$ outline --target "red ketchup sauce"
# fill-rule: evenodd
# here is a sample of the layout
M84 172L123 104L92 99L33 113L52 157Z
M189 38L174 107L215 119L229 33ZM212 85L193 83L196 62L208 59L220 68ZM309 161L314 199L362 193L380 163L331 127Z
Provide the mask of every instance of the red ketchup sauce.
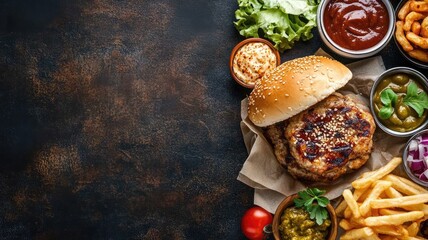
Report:
M327 6L323 18L325 29L328 35L335 43L344 48L352 50L360 50L369 48L381 41L386 34L388 29L389 19L386 8L381 0L331 0Z

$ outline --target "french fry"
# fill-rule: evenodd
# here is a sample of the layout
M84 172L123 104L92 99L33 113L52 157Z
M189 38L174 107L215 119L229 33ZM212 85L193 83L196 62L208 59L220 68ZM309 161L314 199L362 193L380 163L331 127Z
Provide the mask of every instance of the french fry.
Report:
M398 157L396 157L391 160L387 164L380 168L372 174L365 178L358 179L352 182L352 186L356 189L365 188L371 185L375 181L380 179L394 170L402 161L402 159Z
M370 209L370 213L369 211L370 216L380 216L381 215L379 211L379 209ZM361 206L360 207L361 209Z
M391 187L387 189L386 188L385 192L388 197L391 198L403 197L403 195L394 188L392 187Z
M359 211L359 207L356 201L353 197L352 193L349 189L345 189L342 195L347 203L348 206L352 212L352 214L355 218L359 218L361 215Z
M400 228L404 228L402 226L386 225L382 226L377 226L374 230L376 233L381 234L393 236L402 236L402 229Z
M365 240L382 240L376 235L378 234L373 234L373 235L366 237Z
M356 201L360 201L361 197L365 194L365 192L369 191L369 188L365 189L355 189L353 194L354 198Z
M349 221L350 221L350 223L354 226L356 226L356 228L360 228L365 226L365 223L364 218L359 217L361 218L359 218L351 217Z
M370 186L367 188L361 189L364 190L363 192L357 201L362 202L364 202L368 197L371 192L372 192L373 188Z
M340 237L341 240L345 240L362 239L366 239L366 238L375 234L373 230L372 229L368 227L364 227L364 228L355 229L348 231Z
M379 213L382 215L391 215L404 213L407 211L402 211L396 210L385 208L381 208L380 210L379 208Z
M399 231L402 237L408 237L409 235L409 234L406 228L403 227L403 225L399 225L398 227L398 231Z
M344 212L348 206L345 200L343 199L340 203L336 208L335 210L337 215L339 216L343 216ZM357 189L355 190L354 191L353 196L356 201L358 201L362 195L367 189ZM362 175L369 173L371 173L372 172L367 172ZM367 174L366 176L368 176Z
M428 205L426 204L416 204L418 205L403 206L402 208L409 211L423 211L426 218L427 216L428 218Z
M389 198L385 192L384 190L379 197L379 198L383 199L384 198ZM388 189L389 189L389 188L388 187Z
M397 15L400 20L405 20L405 18L410 11L410 1L407 1L402 7L399 11Z
M425 214L421 211L413 211L400 214L398 214L385 216L367 217L365 220L365 224L370 227L372 226L391 225L398 225L411 221L415 221L422 218Z
M396 29L395 36L398 43L400 44L404 51L408 52L413 50L414 49L413 47L407 39L405 35L404 34L403 25L405 24L401 21L397 21L396 24Z
M367 216L371 209L370 206L371 201L377 199L384 190L392 186L392 183L388 181L384 181L380 180L378 181L377 181L374 187L362 204L359 209L361 215L363 216Z
M400 207L413 205L428 202L428 194L417 194L419 195L406 196L398 198L388 199L380 199L372 200L370 204L371 207L376 209L379 208L383 208Z
M417 235L420 223L428 219L428 190L416 184L405 178L391 174L391 172L399 166L402 160L401 158L393 158L388 164L355 180L350 184L355 188L353 193L348 189L344 190L343 195L344 200L339 205L337 209L343 212L344 219L339 222L339 224L345 232L340 239L351 239L356 240L360 239L401 240L407 239L411 240L420 239Z
M348 219L351 218L353 213L352 212L350 208L348 207L350 206L347 206L343 214L344 214L344 217Z
M368 171L370 172L366 172L362 173L360 177L358 178L365 178L374 173L374 171Z
M422 189L418 186L414 186L417 184L412 184L411 182L406 179L402 178L392 174L389 174L382 179L385 180L392 182L392 187L393 187L400 192L405 194L408 195L414 195L422 193L428 193L426 190Z
M411 237L413 237L417 235L419 231L419 224L416 222L414 222L407 227L408 235Z
M343 217L344 212L347 206L347 204L345 200L342 200L335 209L336 214L340 217Z
M410 187L417 190L418 191L417 194L422 193L428 193L428 190L417 184L411 181L410 180L403 177L398 176L391 174L389 174L404 183Z
M410 42L421 48L426 49L428 49L428 38L425 38L415 34L412 32L408 32L406 35L406 37L408 40Z
M346 231L353 229L354 227L348 220L344 219L343 219L339 222L339 226Z
M404 31L409 31L411 30L411 26L415 20L416 21L421 20L425 18L426 16L427 15L418 12L412 11L406 15L403 27Z
M385 235L387 236L383 236L382 235L381 240L400 240L396 237L391 236Z
M412 57L420 61L424 62L428 62L428 52L427 52L419 49L415 49L408 52L408 54Z

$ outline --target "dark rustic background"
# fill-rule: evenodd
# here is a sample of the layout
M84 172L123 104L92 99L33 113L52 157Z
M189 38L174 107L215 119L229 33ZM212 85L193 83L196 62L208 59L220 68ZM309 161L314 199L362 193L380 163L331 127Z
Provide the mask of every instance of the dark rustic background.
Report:
M243 39L233 27L234 12L237 8L236 1L161 0L157 1L133 0L62 0L1 0L0 8L0 239L243 239L240 229L240 219L245 210L252 206L253 190L235 179L247 155L240 133L240 101L250 92L238 85L231 79L228 68L228 58L233 46ZM282 54L282 61L314 53L322 44L314 29L315 38ZM392 41L382 53L386 66L409 65L398 54L396 47Z

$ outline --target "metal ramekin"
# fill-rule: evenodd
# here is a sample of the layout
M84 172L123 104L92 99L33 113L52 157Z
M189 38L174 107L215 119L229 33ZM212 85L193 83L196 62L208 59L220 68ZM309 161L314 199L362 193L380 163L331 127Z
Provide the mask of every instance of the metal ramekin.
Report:
M427 134L428 134L428 129L427 129L419 132L412 136L407 142L403 152L403 158L402 156L403 161L403 163L402 161L406 173L410 179L416 183L425 187L428 187L428 182L423 181L416 177L412 172L409 167L407 163L408 150L410 142L414 139L422 135Z
M388 14L389 18L389 25L387 33L381 41L375 45L369 48L362 50L350 50L342 47L337 44L330 38L325 29L324 24L323 17L326 7L330 0L322 0L318 8L317 16L318 30L321 37L325 45L335 53L341 56L348 58L356 59L369 57L374 55L381 51L389 42L394 34L395 28L395 18L394 9L392 5L389 0L382 0L387 9Z
M412 76L414 80L421 84L425 89L428 93L428 80L423 74L416 70L408 67L396 67L385 71L376 79L371 89L370 94L370 106L371 112L376 123L378 127L379 127L385 132L393 136L400 137L409 137L420 131L425 128L428 124L428 118L417 128L407 132L400 132L392 130L382 124L375 112L374 107L373 98L376 88L381 81L391 75L399 73L404 73Z

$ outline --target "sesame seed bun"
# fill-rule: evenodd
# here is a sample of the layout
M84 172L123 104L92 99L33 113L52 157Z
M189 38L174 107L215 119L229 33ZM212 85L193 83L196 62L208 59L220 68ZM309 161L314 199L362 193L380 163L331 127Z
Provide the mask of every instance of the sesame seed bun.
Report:
M346 66L339 62L326 57L318 56L308 56L285 62L274 69L268 72L258 81L256 81L255 86L249 97L248 114L250 120L256 125L261 127L265 127L287 119L314 105L345 85L352 77L352 73Z

